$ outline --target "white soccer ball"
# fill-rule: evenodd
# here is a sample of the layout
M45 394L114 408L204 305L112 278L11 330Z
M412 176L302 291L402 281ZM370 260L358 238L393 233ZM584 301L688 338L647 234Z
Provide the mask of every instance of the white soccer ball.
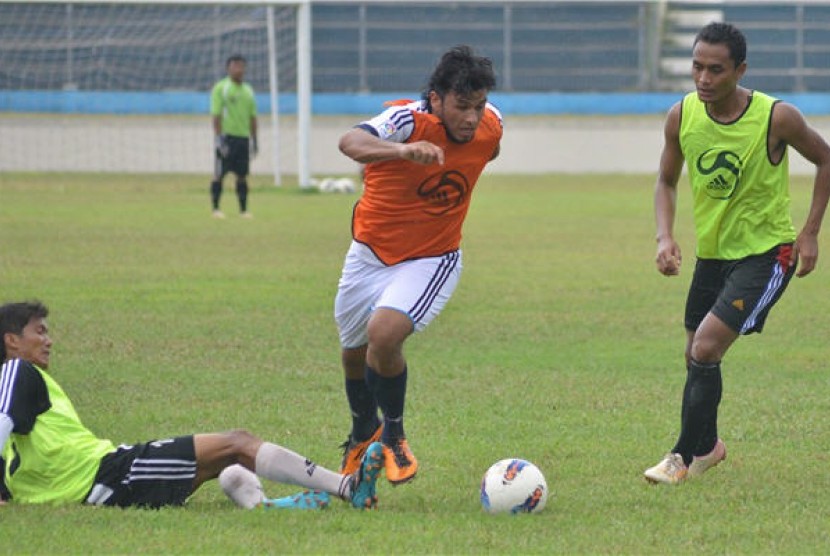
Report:
M353 193L355 190L355 184L353 180L349 178L344 177L336 180L334 186L334 191L340 193Z
M337 178L329 177L325 177L319 181L317 186L320 191L326 193L330 193L335 191L336 186L337 182Z
M537 466L528 461L516 458L500 460L491 466L485 473L481 483L480 498L483 509L491 514L509 513L513 514L524 513L537 513L543 510L546 504L548 493L548 487L544 476Z

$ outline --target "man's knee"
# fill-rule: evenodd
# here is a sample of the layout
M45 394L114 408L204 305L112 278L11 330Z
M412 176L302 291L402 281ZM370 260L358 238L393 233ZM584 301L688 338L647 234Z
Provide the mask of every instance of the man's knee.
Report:
M245 429L235 429L225 433L230 443L235 446L244 447L254 443L260 442L260 439Z
M726 338L720 338L712 335L706 336L696 335L689 350L689 358L700 363L716 363L722 360L731 342L726 341Z
M396 350L400 348L405 340L414 330L414 326L409 316L399 311L391 309L379 309L373 315L368 324L367 332L370 349L375 350Z
M211 459L215 458L230 463L244 463L255 457L257 449L263 441L245 429L235 429L229 431L211 435L216 441L206 445L214 450L209 450Z
M739 336L738 332L731 329L721 318L710 312L694 333L689 350L689 354L692 359L701 363L715 363L721 361L729 348Z

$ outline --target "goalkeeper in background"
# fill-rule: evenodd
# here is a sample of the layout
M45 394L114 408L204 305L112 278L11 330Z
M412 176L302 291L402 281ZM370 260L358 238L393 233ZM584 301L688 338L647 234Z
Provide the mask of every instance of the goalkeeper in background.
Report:
M211 196L213 216L217 218L225 218L224 213L219 209L223 178L229 172L236 174L236 189L241 217L252 218L247 206L248 190L247 177L249 173L250 158L257 155L257 130L256 103L253 88L247 83L243 81L247 63L243 56L236 54L228 58L226 64L227 76L216 83L212 89L210 107L215 143L215 159L213 179L211 183Z

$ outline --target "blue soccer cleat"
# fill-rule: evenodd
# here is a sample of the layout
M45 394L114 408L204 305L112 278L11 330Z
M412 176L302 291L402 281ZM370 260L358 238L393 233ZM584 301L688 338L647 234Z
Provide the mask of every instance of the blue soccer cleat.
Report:
M308 490L297 494L280 498L270 499L265 499L261 505L266 509L286 509L309 510L318 510L328 508L330 501L330 497L328 493L314 490Z
M352 487L351 502L353 507L361 509L373 509L377 507L376 483L383 465L383 451L381 443L374 442L368 446L361 462L360 468L355 473L352 477Z

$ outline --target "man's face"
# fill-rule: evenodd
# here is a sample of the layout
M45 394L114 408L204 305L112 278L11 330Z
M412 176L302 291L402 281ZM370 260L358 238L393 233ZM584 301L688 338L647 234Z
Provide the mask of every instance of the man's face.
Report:
M460 95L451 91L442 98L434 91L429 92L429 96L432 112L442 120L449 138L453 141L459 143L465 143L472 140L483 116L487 100L488 90L480 90L467 95Z
M37 317L32 319L23 329L21 334L6 333L3 339L5 343L7 359L20 358L30 362L43 369L48 369L52 341L48 333L48 328L45 319Z
M234 60L229 63L228 68L228 74L234 82L241 82L243 81L246 68L246 63L238 60Z
M693 50L692 76L695 84L698 97L702 102L709 103L717 102L731 95L735 90L746 69L746 63L742 62L736 68L730 56L729 49L726 44L714 44L698 41Z

